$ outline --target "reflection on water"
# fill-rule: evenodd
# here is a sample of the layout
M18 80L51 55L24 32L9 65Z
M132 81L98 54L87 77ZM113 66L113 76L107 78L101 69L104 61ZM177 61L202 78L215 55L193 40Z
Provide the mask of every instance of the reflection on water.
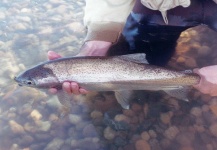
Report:
M194 90L190 91L190 98L192 101L188 103L174 99L164 93L158 92L150 92L138 91L136 99L132 100L131 105L131 109L127 110L122 109L116 101L112 92L95 93L79 96L74 96L74 98L69 116L63 118L59 117L61 105L55 96L48 95L46 91L41 93L39 90L23 87L19 87L12 81L13 77L23 70L40 62L46 60L46 53L49 49L60 53L65 56L76 54L82 43L85 31L82 25L83 7L84 1L66 0L13 0L15 1L1 0L0 5L0 57L1 55L0 63L1 67L0 76L0 150L37 150L41 149L50 150L69 150L73 149L90 150L147 150L151 149L156 150L172 150L176 149L185 150L214 150L217 146L217 98L204 95ZM217 39L217 34L210 30L204 27L197 27L182 34L177 47L177 52L169 64L173 68L183 70L215 64L217 64L217 56L215 39Z

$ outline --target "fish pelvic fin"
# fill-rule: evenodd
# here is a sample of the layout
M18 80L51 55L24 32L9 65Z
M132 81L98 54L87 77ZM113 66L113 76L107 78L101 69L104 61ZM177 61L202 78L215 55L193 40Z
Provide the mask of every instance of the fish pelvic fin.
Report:
M179 88L175 89L168 90L164 90L167 94L171 96L184 101L189 102L188 96L189 90L191 88L184 86L180 86Z
M124 60L133 62L138 63L149 64L146 58L146 54L142 53L138 53L136 54L132 54L117 56L117 57Z
M69 114L71 109L71 100L73 99L72 95L67 94L67 93L62 90L58 90L57 92L57 96L59 101L62 105L62 107L60 111L61 111L61 117L63 117Z
M118 102L122 107L122 108L127 109L131 108L130 107L130 103L129 105L131 98L132 100L133 91L129 90L125 90L123 91L115 91L115 96Z

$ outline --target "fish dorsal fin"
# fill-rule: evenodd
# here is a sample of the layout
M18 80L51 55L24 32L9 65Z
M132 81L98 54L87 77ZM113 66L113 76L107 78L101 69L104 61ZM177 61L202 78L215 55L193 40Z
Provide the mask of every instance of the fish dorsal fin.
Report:
M142 53L138 53L136 54L131 54L118 56L118 58L120 58L127 61L131 61L137 63L149 64L147 60L146 59L146 54Z

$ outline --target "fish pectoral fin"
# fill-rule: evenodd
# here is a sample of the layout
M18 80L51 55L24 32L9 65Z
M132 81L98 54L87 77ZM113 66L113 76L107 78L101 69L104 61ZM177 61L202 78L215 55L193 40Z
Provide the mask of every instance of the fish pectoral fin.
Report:
M189 101L188 97L187 99L189 91L189 87L185 87L181 86L179 88L175 89L168 90L164 90L167 94L173 97L180 99L180 100Z
M128 109L130 108L129 103L132 98L133 92L134 91L129 90L126 90L122 91L115 91L115 96L118 102L118 103L123 107L121 108Z
M130 54L126 55L118 56L117 57L127 61L129 61L137 63L149 64L146 58L146 54L142 53L139 53L135 54Z

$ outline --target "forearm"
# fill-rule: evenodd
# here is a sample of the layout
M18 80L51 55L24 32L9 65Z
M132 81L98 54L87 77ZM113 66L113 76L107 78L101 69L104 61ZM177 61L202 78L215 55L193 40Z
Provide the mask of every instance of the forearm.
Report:
M95 0L86 0L85 14L84 19L84 24L87 28L87 35L85 39L85 41L93 40L100 41L105 41L115 43L119 37L119 36L122 31L124 25L128 16L134 5L134 0L118 0L120 1L114 0L108 0L110 1L104 0L99 0L101 1Z

